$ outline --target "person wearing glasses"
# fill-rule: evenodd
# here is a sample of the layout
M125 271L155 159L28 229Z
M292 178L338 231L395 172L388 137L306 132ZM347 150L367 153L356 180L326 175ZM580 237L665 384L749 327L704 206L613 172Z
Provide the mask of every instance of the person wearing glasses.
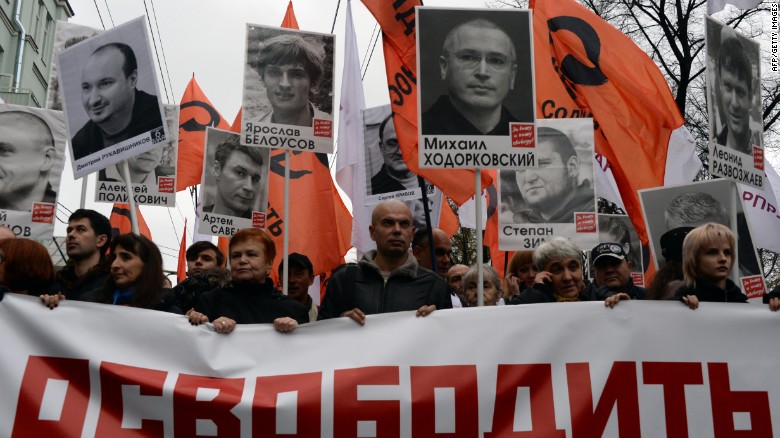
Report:
M486 135L509 136L509 123L519 121L502 103L513 87L517 68L515 47L508 34L491 21L479 18L456 25L446 36L439 62L441 78L447 85L448 95L442 95L422 116L422 134L427 135Z

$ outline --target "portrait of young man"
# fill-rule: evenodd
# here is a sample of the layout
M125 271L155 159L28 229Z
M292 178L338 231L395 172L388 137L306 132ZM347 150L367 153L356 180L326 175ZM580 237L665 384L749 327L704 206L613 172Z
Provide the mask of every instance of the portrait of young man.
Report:
M199 227L199 232L203 234L231 236L237 229L257 226L253 222L255 212L265 214L267 207L267 193L270 149L266 148L240 145L239 135L231 132L208 128L207 133L203 176L202 180L203 194ZM209 221L210 213L233 218L226 223L220 218L217 222L227 227L211 227L215 224Z
M57 59L59 71L59 85L71 143L74 171L74 176L79 177L148 151L167 139L162 106L158 98L159 92L144 19L141 17L94 36L59 52Z
M248 24L242 120L242 144L253 146L264 146L294 148L317 152L332 152L333 75L334 65L332 35L322 34Z
M528 17L517 13L510 17L487 10L452 10L433 8L421 8L418 13L419 57L438 61L420 65L421 131L422 135L476 135L509 136L509 122L534 122L532 64L530 58Z
M710 115L709 119L710 123L711 140L731 150L752 156L754 146L762 147L762 128L760 116L757 120L755 112L760 111L760 66L757 58L756 43L739 34L729 26L723 25L708 17L707 22L707 42L709 83L711 90Z

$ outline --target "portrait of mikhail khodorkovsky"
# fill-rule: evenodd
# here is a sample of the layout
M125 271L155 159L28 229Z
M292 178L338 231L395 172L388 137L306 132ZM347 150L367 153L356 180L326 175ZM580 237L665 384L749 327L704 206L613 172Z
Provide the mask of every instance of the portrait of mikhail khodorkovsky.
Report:
M534 123L535 109L530 11L518 10L481 10L418 8L417 13L418 59L423 60L418 67L420 90L421 134L426 135L484 135L509 136L509 122Z

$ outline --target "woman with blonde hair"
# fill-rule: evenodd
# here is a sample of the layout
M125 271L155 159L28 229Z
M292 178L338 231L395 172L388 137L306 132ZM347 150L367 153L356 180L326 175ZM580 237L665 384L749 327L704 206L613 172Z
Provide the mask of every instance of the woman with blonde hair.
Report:
M728 278L732 271L734 264L734 256L736 249L736 239L732 231L726 226L715 223L707 223L690 231L683 241L683 267L684 285L675 293L674 298L680 300L692 309L697 309L699 302L747 302L747 297L737 285Z

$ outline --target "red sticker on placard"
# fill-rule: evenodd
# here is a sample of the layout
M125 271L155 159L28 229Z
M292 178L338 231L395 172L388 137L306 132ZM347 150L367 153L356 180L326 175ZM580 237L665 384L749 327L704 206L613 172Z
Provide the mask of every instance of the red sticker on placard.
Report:
M175 179L172 177L158 177L158 193L174 193L174 185Z
M55 205L47 203L33 203L32 216L31 222L36 223L53 224L53 221L55 213Z
M741 278L742 284L742 288L745 293L749 299L762 297L766 293L766 289L763 276L759 275L753 275L755 276L743 277Z
M314 131L313 135L316 137L331 137L332 133L332 120L314 119L313 130Z
M575 229L577 233L588 233L597 231L596 220L596 213L575 213Z
M757 146L753 146L753 152L754 168L761 170L764 170L764 149Z
M266 214L264 212L254 211L252 213L252 227L255 228L259 228L264 229L265 227Z
M512 147L515 148L531 148L535 147L534 128L534 124L530 123L510 123Z

